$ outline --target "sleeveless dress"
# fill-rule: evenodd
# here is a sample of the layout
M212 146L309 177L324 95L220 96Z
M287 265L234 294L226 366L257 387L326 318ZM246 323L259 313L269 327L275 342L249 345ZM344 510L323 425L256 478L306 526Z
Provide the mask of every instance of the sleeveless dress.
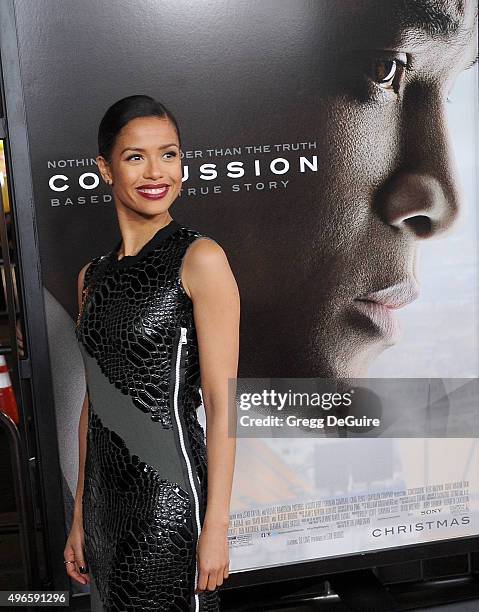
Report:
M194 594L197 576L196 548L206 508L207 468L204 431L197 419L197 409L201 402L199 357L192 302L184 290L180 277L183 258L190 244L203 235L173 220L157 232L138 254L116 259L121 240L109 254L94 258L85 272L82 304L76 326L76 335L84 362L89 401L83 501L84 543L90 578L92 611L176 611L215 612L219 610L218 590Z

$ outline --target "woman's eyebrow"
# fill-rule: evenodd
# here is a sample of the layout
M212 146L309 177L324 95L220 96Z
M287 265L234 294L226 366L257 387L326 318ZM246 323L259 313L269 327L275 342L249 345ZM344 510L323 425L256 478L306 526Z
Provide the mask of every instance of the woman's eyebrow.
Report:
M145 149L133 146L128 146L121 151L120 155L129 150L136 151L144 152L146 150ZM179 146L175 143L171 143L163 145L162 145L157 148L160 149L160 150L166 148L174 146L178 147Z

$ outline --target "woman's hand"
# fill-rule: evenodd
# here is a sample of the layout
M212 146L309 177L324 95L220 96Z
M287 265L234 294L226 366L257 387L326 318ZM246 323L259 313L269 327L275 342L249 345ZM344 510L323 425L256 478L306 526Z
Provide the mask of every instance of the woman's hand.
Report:
M68 575L81 584L85 584L90 582L90 576L85 572L80 573L80 568L87 570L87 565L85 561L84 548L84 532L81 519L74 519L66 544L64 551L64 561L70 561L70 563L65 563L65 567Z
M207 590L212 591L218 586L222 585L224 579L228 578L229 572L229 550L227 536L228 527L224 526L213 526L204 524L198 542L197 550L198 578L196 593Z

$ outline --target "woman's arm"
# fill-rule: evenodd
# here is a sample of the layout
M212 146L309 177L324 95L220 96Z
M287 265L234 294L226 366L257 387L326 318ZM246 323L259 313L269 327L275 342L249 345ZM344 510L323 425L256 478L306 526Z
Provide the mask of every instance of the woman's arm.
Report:
M86 437L88 417L88 392L86 390L79 421L78 433L79 447L79 462L77 484L75 498L73 520L82 523L82 504L84 480L84 470L86 450Z
M78 430L79 450L79 465L74 507L72 526L66 544L64 551L64 561L73 561L76 563L68 563L65 565L67 573L71 578L82 584L87 584L90 580L88 574L79 572L80 567L86 567L84 551L83 517L82 508L82 504L84 481L84 470L86 451L86 442L88 411L88 391L86 391L81 411ZM84 280L84 276L89 264L86 264L80 271L78 277L78 307L80 312L82 300L82 292Z
M228 577L228 550L227 535L236 446L235 436L228 436L228 409L232 410L232 421L236 426L236 405L228 407L228 379L233 379L232 384L235 391L238 364L239 342L240 300L238 288L226 255L220 245L210 239L197 239L188 249L183 262L182 280L185 290L192 300L198 342L202 392L206 416L206 430L208 473L208 492L206 513L199 545L199 569L198 590L212 590Z
M82 523L82 503L84 480L84 471L86 451L86 437L88 417L88 390L86 390L79 421L78 435L79 447L79 463L77 484L74 509L74 521L78 520ZM80 313L82 305L82 294L85 274L86 270L90 264L88 262L80 271L78 277L78 307Z

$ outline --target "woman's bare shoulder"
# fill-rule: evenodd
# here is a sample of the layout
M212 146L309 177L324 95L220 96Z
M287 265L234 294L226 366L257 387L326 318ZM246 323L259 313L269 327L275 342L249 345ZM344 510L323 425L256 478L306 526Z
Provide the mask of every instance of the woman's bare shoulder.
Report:
M234 279L226 253L222 246L215 240L207 236L200 236L191 243L185 255L182 279L186 292L191 296L195 288L207 288L212 282L214 285L223 284L229 285L234 284Z
M78 274L77 280L78 302L80 306L82 301L82 296L84 284L85 277L86 273L92 262L93 261L90 261L84 265L80 270Z
M78 294L79 298L79 302L81 302L82 293L85 285L85 280L89 281L88 278L93 271L95 267L98 263L104 256L97 256L90 261L85 264L80 270L78 274L77 281Z
M223 248L218 242L211 238L206 236L198 236L189 246L185 254L183 265L184 272L188 276L194 275L213 274L222 268L229 267L228 258Z

